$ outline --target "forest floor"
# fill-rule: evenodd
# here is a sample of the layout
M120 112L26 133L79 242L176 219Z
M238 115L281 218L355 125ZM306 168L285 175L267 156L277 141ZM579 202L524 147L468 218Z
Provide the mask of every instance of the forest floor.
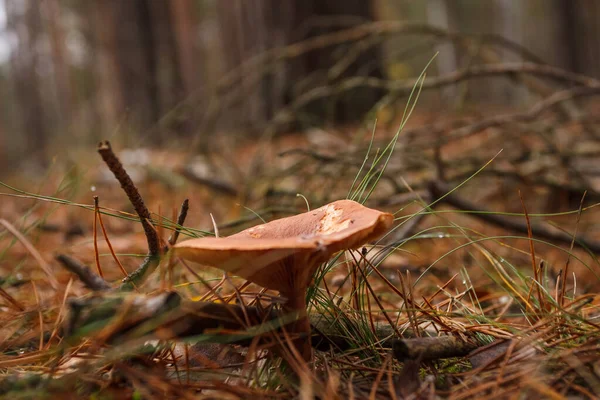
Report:
M36 180L22 174L4 178L0 195L0 394L9 398L314 398L520 398L595 398L600 395L600 309L599 215L596 176L574 178L573 169L584 170L590 153L597 160L595 143L584 141L584 124L568 124L568 138L557 135L554 148L533 128L523 128L512 137L497 126L464 136L456 135L485 117L466 113L460 116L416 115L396 138L395 122L369 129L322 129L241 146L221 142L205 154L192 156L178 150L124 149L115 140L112 147L141 193L162 244L179 227L180 240L216 233L226 236L264 221L293 215L348 196L370 207L395 214L394 231L362 254L360 248L320 267L309 300L314 333L336 336L327 346L315 346L312 363L295 365L258 344L228 344L232 332L213 328L183 333L170 330L170 316L182 304L209 303L266 309L277 295L208 267L161 261L159 270L132 291L118 291L120 280L140 266L148 252L147 238L131 203L94 148L70 156L70 168L60 159ZM56 258L64 254L103 278L111 289L89 288ZM176 222L183 199L189 199L189 211L182 228ZM583 149L565 165L564 152L579 149ZM433 125L452 128L435 132Z

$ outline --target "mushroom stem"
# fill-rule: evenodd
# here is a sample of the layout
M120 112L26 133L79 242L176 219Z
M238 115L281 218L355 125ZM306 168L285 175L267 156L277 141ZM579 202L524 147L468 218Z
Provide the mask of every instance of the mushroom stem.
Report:
M310 340L311 330L311 326L306 307L306 294L303 290L303 292L290 295L287 302L281 307L286 315L295 315L295 320L287 325L286 328L291 336L295 338L291 340L291 343L296 349L304 361L309 362L312 358L312 348Z

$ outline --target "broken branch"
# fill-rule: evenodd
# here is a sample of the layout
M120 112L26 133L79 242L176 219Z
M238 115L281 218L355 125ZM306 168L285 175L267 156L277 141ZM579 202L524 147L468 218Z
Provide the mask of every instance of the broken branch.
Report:
M392 343L392 351L395 358L399 361L412 360L420 358L423 361L429 361L444 358L460 357L465 356L480 346L474 343L463 340L455 336L447 336L429 337L402 339L395 339Z
M135 285L143 280L148 273L153 271L159 265L160 251L159 238L157 233L151 223L151 216L138 190L116 155L114 153L108 141L101 141L98 146L98 152L101 156L124 190L140 219L146 236L149 252L139 268L124 278L120 290L131 290Z
M148 243L149 255L158 255L160 250L158 235L150 223L151 219L151 215L144 202L137 188L128 174L123 167L120 161L113 151L108 141L103 141L99 143L97 151L122 187L139 217L143 227Z
M177 221L177 226L172 236L168 239L168 243L172 246L176 243L181 229L186 219L189 208L189 199L185 199L182 204Z
M96 291L101 291L110 290L111 286L101 277L93 272L90 268L79 261L73 258L63 254L56 255L56 260L60 262L63 266L66 269L77 276L89 289Z
M444 184L440 182L433 182L429 187L433 198L438 198L445 196L442 201L458 209L465 211L474 211L469 215L502 228L513 230L527 235L528 229L527 225L496 214L491 213L460 197L453 193L449 193L450 189ZM532 225L531 229L534 237L544 239L555 242L571 245L573 240L573 236L561 231L557 232L550 231L539 225ZM576 245L580 247L596 253L600 253L600 243L589 240L580 236L576 236L574 240Z

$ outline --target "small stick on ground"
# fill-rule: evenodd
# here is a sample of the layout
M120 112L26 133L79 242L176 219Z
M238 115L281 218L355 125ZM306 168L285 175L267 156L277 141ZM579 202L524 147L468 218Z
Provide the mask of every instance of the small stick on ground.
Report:
M274 310L263 310L259 307L209 302L183 300L175 293L163 293L157 296L139 296L139 302L148 306L126 310L134 313L125 325L119 326L118 320L123 313L122 307L132 304L135 297L105 298L96 297L89 299L77 300L69 318L71 322L70 332L90 324L101 325L116 323L107 339L110 343L135 332L139 335L155 334L163 340L185 339L207 334L215 335L208 341L236 343L248 347L258 336L263 340L272 340L272 333L281 333L288 321L280 320L281 314ZM393 348L395 358L399 360L416 359L421 355L423 361L466 355L483 344L472 338L467 342L456 336L448 336L412 338L405 338L415 332L406 331L403 338L398 337L392 327L388 323L376 324L375 336L384 348ZM353 344L346 334L337 330L326 318L318 314L313 314L308 316L315 332L321 332L311 337L312 346L323 350L345 351L353 348ZM103 311L85 319L78 318L90 309ZM324 336L328 343L323 343ZM224 335L219 337L218 332Z
M151 217L150 213L145 204L137 188L113 151L108 141L103 141L99 143L97 151L120 184L128 197L136 212L140 218L147 239L149 252L150 255L158 255L160 251L159 240L157 233L150 223Z
M55 257L66 269L74 274L90 289L96 291L103 291L110 290L111 286L106 281L96 274L87 266L73 258L63 254L60 254Z
M431 182L429 189L433 198L438 198L445 196L442 201L447 204L460 210L474 212L468 215L503 228L508 229L527 234L528 230L527 225L500 215L493 214L469 201L458 196L454 193L448 193L452 189L440 182ZM532 225L531 229L534 237L560 243L571 245L574 239L574 244L593 253L600 253L600 243L580 236L572 235L561 231L555 232L547 229L540 225Z
M177 242L179 234L180 234L181 227L184 223L189 209L189 199L185 199L182 204L177 221L178 226L177 226L175 231L172 236L168 239L168 243L172 246Z
M161 251L159 237L151 222L151 216L137 188L123 167L117 156L114 153L108 141L101 141L98 146L97 150L125 192L139 217L145 233L148 245L148 254L139 268L130 274L124 279L120 289L123 290L131 290L144 279L146 275L154 270L159 264Z
M392 350L395 358L399 361L414 359L422 357L422 361L434 360L443 358L460 357L465 356L480 346L474 343L466 341L454 336L440 336L438 337L430 337L401 339L397 339L392 342Z

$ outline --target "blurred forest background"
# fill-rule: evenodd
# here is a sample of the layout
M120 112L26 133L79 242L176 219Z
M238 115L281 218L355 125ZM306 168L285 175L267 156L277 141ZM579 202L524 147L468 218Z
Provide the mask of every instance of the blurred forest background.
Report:
M600 78L600 4L594 0L326 0L113 0L91 1L65 0L3 0L0 5L0 168L8 174L25 159L43 167L58 149L92 145L106 136L127 145L161 146L178 143L204 150L215 136L229 134L251 138L261 134L295 131L313 127L360 122L382 110L383 104L404 104L406 96L390 96L394 83L416 77L437 50L439 55L427 71L428 76L443 75L479 63L537 62ZM455 85L422 97L419 110L438 110L442 106L477 104L514 107L530 101L531 93L521 86L508 85L504 76L459 87Z

